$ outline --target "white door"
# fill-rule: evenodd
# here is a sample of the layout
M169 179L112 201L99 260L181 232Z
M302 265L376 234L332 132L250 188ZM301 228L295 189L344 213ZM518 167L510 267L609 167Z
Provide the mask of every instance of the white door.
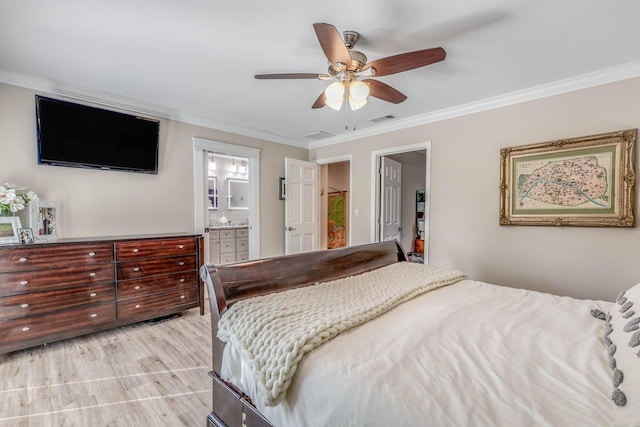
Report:
M380 170L381 176L380 211L380 241L387 241L397 239L399 242L402 228L401 223L401 180L402 164L398 162L383 156L381 158L381 166Z
M319 213L320 209L319 180L319 166L314 162L309 162L285 157L285 186L286 190L285 205L285 251L287 255L317 250L319 242Z

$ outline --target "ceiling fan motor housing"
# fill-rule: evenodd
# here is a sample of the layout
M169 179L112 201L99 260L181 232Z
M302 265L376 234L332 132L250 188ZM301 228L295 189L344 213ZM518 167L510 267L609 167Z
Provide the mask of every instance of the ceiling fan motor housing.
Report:
M345 46L349 49L353 49L359 40L360 36L358 32L350 30L346 30L342 32L342 36Z

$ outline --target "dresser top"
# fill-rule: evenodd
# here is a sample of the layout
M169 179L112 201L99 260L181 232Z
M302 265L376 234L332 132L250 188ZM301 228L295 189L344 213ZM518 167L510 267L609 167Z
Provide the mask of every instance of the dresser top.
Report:
M148 239L161 239L187 237L201 237L201 235L192 233L160 233L158 234L144 234L132 235L112 236L90 237L62 238L45 241L36 241L32 243L22 244L23 243L0 244L0 248L31 247L42 245L50 245L59 244L78 243L101 242L107 242L133 240Z

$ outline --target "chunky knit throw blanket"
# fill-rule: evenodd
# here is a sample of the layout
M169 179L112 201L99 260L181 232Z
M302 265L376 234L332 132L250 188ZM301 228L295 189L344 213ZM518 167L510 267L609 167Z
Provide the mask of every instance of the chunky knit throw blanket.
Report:
M298 363L306 353L344 331L361 324L416 296L437 288L454 283L467 277L461 272L405 262L399 262L366 273L309 286L239 301L223 314L218 324L218 338L236 347L254 375L260 396L266 406L275 406L283 399L290 384Z

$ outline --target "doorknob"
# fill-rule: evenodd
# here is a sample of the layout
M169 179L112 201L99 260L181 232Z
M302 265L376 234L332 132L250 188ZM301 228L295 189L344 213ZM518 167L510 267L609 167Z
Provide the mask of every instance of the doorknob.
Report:
M285 231L292 231L297 229L292 227L288 226L290 227L285 227Z
M402 231L403 229L403 227L398 227L398 231Z

